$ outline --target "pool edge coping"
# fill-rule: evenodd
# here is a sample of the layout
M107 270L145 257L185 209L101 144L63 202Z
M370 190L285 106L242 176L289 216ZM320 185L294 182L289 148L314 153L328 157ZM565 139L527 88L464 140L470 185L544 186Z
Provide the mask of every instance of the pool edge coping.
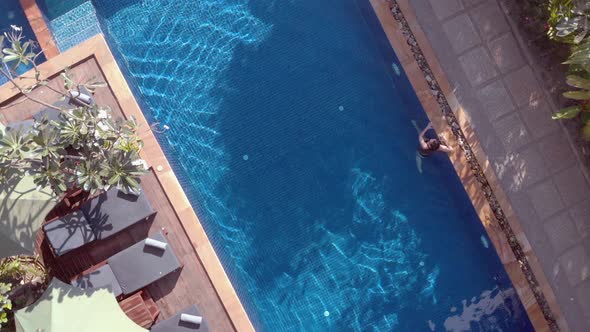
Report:
M453 145L463 147L454 151L449 157L501 261L512 282L532 324L536 331L556 331L551 321L556 322L558 327L565 331L569 330L553 292L535 254L532 250L521 225L504 191L501 186L486 154L481 148L481 144L469 122L467 114L460 106L448 80L442 69L426 36L422 30L413 11L407 0L370 0L373 9L386 35L414 89L419 100L438 133L445 133ZM451 121L444 118L442 104L446 104L454 116L459 128L452 128L461 132L466 141L460 145L454 132L447 123ZM482 174L475 174L463 149L464 145L477 163ZM400 11L406 26L395 18L391 9L395 6ZM534 292L528 279L527 270L532 271L532 277L537 283L537 292ZM507 230L503 230L500 222L495 216L499 213L508 224ZM525 257L517 258L513 248L517 243ZM540 293L547 306L544 311L536 296ZM424 68L424 64L433 76L428 80ZM488 196L493 196L497 203L495 209L491 208L493 200ZM421 56L424 63L421 67L415 56ZM510 241L506 235L512 233ZM489 193L483 191L488 187Z
M143 130L140 134L144 144L141 156L151 167L166 196L170 202L197 256L204 268L231 322L236 331L255 331L253 326L207 235L181 186L156 138L151 130ZM54 76L66 68L87 60L91 58L95 59L125 117L135 117L141 129L150 127L142 112L116 61L109 48L103 34L98 34L39 65L38 68L41 72L41 78ZM7 102L21 93L8 82L0 86L0 102ZM32 70L23 75L33 74Z
M51 59L60 54L55 42L52 34L39 7L38 6L36 0L20 0L20 4L31 27L41 49L47 60Z

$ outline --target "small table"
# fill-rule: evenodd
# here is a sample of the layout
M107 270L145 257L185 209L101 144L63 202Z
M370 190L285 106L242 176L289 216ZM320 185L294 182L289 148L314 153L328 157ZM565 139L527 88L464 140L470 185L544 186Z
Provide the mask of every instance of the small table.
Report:
M145 328L149 328L153 323L154 319L153 319L148 307L146 304L142 295L142 291L139 291L131 296L119 302L119 304L122 309L127 315L127 316L137 324Z

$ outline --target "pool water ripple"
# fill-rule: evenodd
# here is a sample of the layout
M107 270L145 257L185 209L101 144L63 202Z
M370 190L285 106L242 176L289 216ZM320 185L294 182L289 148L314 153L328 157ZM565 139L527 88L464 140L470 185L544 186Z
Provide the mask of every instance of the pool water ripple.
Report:
M448 160L442 155L423 160L423 173L416 167L416 132L410 121L426 125L426 117L366 1L348 0L301 1L193 0L162 1L93 0L102 28L148 120L171 127L158 137L256 329L262 331L406 331L438 330L511 331L530 331L530 325L493 249L482 246L485 232Z

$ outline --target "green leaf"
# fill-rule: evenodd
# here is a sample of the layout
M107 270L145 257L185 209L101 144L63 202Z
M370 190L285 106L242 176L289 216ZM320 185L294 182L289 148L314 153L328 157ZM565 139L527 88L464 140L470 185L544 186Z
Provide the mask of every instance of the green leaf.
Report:
M581 119L582 123L588 123L590 120L590 112L586 111L582 112L582 114Z
M113 175L109 180L108 183L110 185L112 185L118 182L120 178L120 175L118 174Z
M563 96L569 99L578 100L586 100L590 99L590 91L583 91L579 90L581 91L571 91L565 92L564 91Z
M18 53L22 53L22 49L21 44L19 40L13 40L12 43L12 48Z
M581 77L577 75L568 75L566 78L566 83L571 86L574 87L587 90L590 90L590 80Z
M552 117L553 120L567 119L571 119L577 116L581 111L581 107L579 106L570 106L572 107L563 108L559 111L553 114Z
M19 55L12 49L8 48L4 48L3 51L4 54L11 55Z
M2 60L5 63L9 63L7 62L13 61L19 58L18 57L17 55L6 55L8 56L4 56Z

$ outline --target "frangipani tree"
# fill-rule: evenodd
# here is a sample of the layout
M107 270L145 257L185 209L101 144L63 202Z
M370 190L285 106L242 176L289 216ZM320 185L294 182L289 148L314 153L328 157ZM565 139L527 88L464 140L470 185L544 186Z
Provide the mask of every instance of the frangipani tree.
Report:
M50 186L56 194L61 194L72 188L80 188L93 194L114 187L128 193L138 193L139 188L138 178L145 173L146 167L145 163L138 155L144 144L138 135L138 126L135 119L114 121L110 107L86 103L82 100L77 100L78 106L72 109L61 108L37 99L30 94L34 89L45 87L59 94L64 98L75 96L74 92L79 92L82 86L91 91L107 85L99 82L81 84L76 82L71 74L66 70L61 75L65 82L63 92L48 85L48 81L41 78L41 74L35 62L39 53L34 52L36 45L31 41L23 42L23 37L18 27L13 27L12 32L0 37L0 46L7 44L0 55L3 66L0 72L6 78L22 93L23 97L60 112L58 120L43 118L35 120L32 130L13 129L0 133L0 181L6 181L7 177L29 175L33 176L36 186L41 187ZM33 66L35 75L33 84L29 86L21 86L14 78L17 67L22 64Z

